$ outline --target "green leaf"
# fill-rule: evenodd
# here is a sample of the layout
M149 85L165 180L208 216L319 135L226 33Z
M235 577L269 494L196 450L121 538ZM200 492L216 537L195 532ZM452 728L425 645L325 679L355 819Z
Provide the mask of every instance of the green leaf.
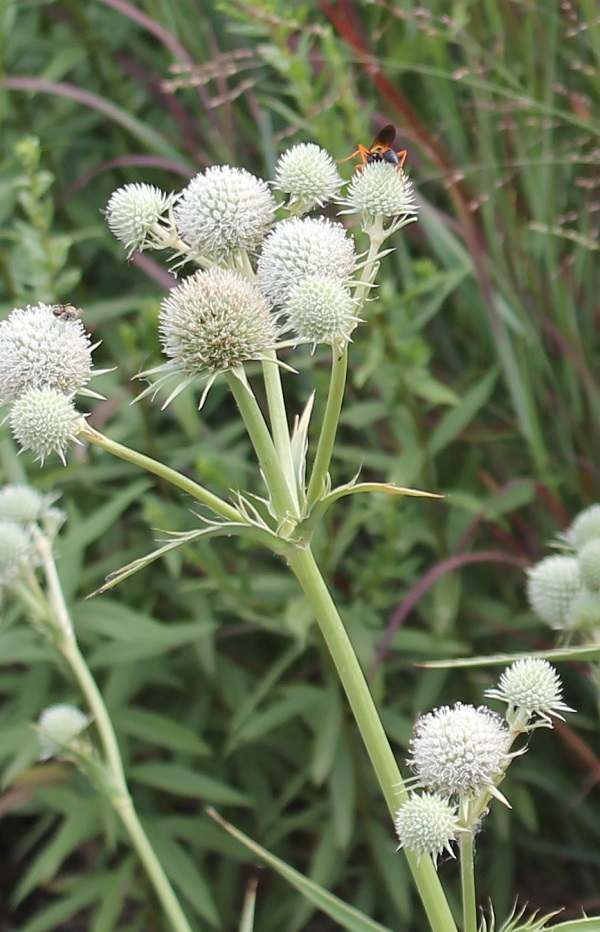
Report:
M150 824L148 828L148 833L152 846L164 869L173 883L184 895L193 906L197 913L212 926L222 928L216 904L210 890L207 880L199 870L193 860L162 826L160 831L154 830Z
M228 805L251 807L253 802L247 795L214 778L197 773L178 765L166 763L148 763L130 768L129 773L131 780L159 789L176 796L186 796Z
M464 429L472 420L488 399L496 382L498 375L498 368L493 368L469 391L458 405L446 413L439 422L429 438L428 446L432 457L446 448Z
M230 834L247 848L275 870L314 905L343 927L351 932L392 932L388 928L374 921L300 873L256 843L218 815L215 810L208 808L207 813Z
M72 795L72 811L62 822L48 843L32 861L16 888L13 899L14 904L18 904L36 887L49 881L56 875L65 859L83 843L99 831L99 806L95 795L84 799Z
M193 731L165 716L140 709L127 708L120 711L117 723L119 730L158 747L164 747L174 751L198 755L208 755L212 754L212 749L196 735Z

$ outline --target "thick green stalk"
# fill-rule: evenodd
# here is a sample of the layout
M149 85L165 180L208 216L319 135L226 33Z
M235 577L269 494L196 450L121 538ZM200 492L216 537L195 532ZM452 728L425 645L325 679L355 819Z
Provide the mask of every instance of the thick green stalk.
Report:
M173 469L145 455L131 449L109 438L97 431L84 421L78 432L78 436L120 458L156 475L182 490L227 520L238 522L244 520L240 512L233 506L224 501L192 480Z
M477 932L477 918L474 871L474 843L473 832L469 830L461 833L459 839L460 850L461 880L463 915L463 926L464 932Z
M347 375L348 359L348 344L340 354L333 348L332 368L329 392L307 495L307 505L309 509L321 496L324 490L331 459L342 406ZM388 234L383 228L383 217L375 217L366 231L370 238L369 250L363 266L361 275L354 292L354 297L360 312L367 297L379 266L378 254L382 244Z
M277 362L276 352L273 350L268 353L269 358L263 361L262 367L274 444L278 455L281 467L296 507L296 514L299 515L299 506L297 485L292 455L291 441L286 409L281 381L280 368Z
M345 628L310 549L295 548L287 553L289 565L296 576L315 615L341 680L392 818L407 794L398 766L384 730L367 683ZM433 932L457 932L454 920L431 859L418 860L414 854L406 852L408 862Z
M348 345L346 345L340 356L333 348L332 368L329 392L307 495L307 506L309 510L319 500L325 489L326 479L330 464L345 390L348 362Z
M292 517L297 515L297 509L282 468L278 454L259 406L253 393L246 381L243 372L239 374L229 370L225 376L247 429L253 446L258 457L271 498L274 509L279 518L282 528L293 525Z

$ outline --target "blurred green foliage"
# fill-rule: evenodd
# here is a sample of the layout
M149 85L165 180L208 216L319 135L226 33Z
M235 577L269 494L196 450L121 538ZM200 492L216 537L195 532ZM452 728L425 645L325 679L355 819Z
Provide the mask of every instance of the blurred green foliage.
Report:
M294 141L317 141L341 159L388 121L395 121L422 204L420 222L396 240L397 252L384 260L368 324L358 329L334 469L340 482L356 474L446 493L445 503L357 496L330 512L314 543L401 760L416 713L443 702L478 701L495 672L422 670L418 660L544 647L553 640L525 608L522 568L542 555L549 537L598 494L600 447L598 364L598 119L600 36L591 1L555 3L370 3L363 0L285 4L281 0L112 3L38 0L1 8L3 113L0 155L0 302L5 315L14 305L62 300L81 306L98 348L96 366L119 367L94 383L108 401L94 404L90 421L111 436L191 474L216 492L247 487L256 473L243 428L223 384L217 384L200 415L188 394L163 412L148 400L129 407L139 389L130 377L159 360L156 313L172 277L146 255L127 264L100 216L114 187L131 180L177 189L205 165L227 161L271 178L277 154ZM419 932L426 927L331 665L300 594L280 562L243 544L218 541L179 551L109 595L83 601L108 572L149 551L158 532L194 527L193 503L96 450L74 450L67 468L18 458L5 427L0 437L3 478L61 491L69 519L61 539L60 566L81 641L116 723L137 807L197 929L233 929L255 869L245 852L203 814L211 803L262 845L383 923ZM0 640L0 746L5 788L1 923L24 932L58 929L159 930L162 922L139 865L121 843L116 823L85 784L66 766L36 765L31 721L52 701L79 701L39 637L8 604ZM560 734L541 735L524 761L513 765L505 791L514 811L494 810L478 845L479 892L502 918L517 898L545 911L566 906L565 918L598 909L597 885L600 806L592 793L598 750L595 686L584 667L562 668L567 702L581 711ZM259 873L256 930L320 931L333 927L270 872ZM324 390L328 367L307 353L286 383L290 410L301 411L310 390ZM458 895L454 864L441 864L444 882Z

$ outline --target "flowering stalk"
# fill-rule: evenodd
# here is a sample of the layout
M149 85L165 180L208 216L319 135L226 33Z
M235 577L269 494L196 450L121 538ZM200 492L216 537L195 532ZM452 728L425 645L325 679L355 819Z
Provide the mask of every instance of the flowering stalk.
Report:
M474 860L474 835L472 831L461 832L459 839L461 872L461 885L463 916L463 932L477 932L477 913L475 889Z
M107 437L83 421L79 431L78 436L116 456L165 480L190 495L226 520L240 522L243 518L241 513L234 507L184 475L164 464L119 443Z
M281 382L281 370L278 364L275 352L271 350L268 354L268 358L263 361L262 368L274 445L283 472L294 503L294 515L299 516L299 507L297 483L293 464L289 429L285 404Z
M295 547L287 553L288 564L297 578L312 609L337 670L390 813L394 814L407 795L403 780L364 675L338 611L325 583L310 548L303 549ZM408 863L429 920L432 932L457 932L454 920L431 859L419 860L414 853L406 851Z
M255 397L243 373L227 372L225 376L247 429L262 468L266 484L269 490L273 507L282 526L281 534L285 534L284 527L293 526L289 519L298 511L280 462L277 451Z
M35 525L31 530L36 550L41 562L47 585L44 616L44 629L62 655L85 699L98 733L104 759L99 761L93 755L82 752L75 755L75 759L82 769L107 798L119 816L139 857L149 876L157 896L174 932L191 932L191 928L169 881L138 818L127 785L122 761L114 728L97 684L77 644L71 619L57 572L51 542Z

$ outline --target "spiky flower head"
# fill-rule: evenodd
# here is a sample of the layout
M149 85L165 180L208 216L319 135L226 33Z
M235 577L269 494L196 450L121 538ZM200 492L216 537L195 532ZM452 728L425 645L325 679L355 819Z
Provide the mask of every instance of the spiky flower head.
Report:
M461 829L458 822L456 807L446 798L437 793L414 794L396 811L395 826L400 843L399 847L415 852L419 860L424 856L431 855L435 864L444 850L451 856L455 857L452 845Z
M566 534L568 540L576 550L580 550L588 541L600 538L600 504L594 504L578 514Z
M175 195L169 194L154 186L142 183L132 183L119 188L111 195L105 213L109 228L114 235L126 247L128 259L136 250L140 251L151 248L164 248L171 241L173 233L169 219L165 216L174 203Z
M573 600L580 588L580 577L578 561L574 556L559 554L544 558L527 571L527 596L531 607L538 617L552 628L559 630L569 627L569 611Z
M159 329L163 350L171 361L155 371L164 373L156 384L182 373L185 377L176 392L199 377L214 375L218 372L238 368L246 361L263 359L276 340L276 320L255 284L229 269L212 268L206 271L199 271L188 277L163 300L159 317Z
M600 538L593 538L586 542L579 550L577 554L577 559L579 566L579 572L582 585L590 591L600 591Z
M267 184L244 169L224 165L210 167L203 173L196 175L182 192L174 211L175 221L179 235L185 242L194 256L214 261L224 258L241 251L254 251L261 243L274 220L276 204Z
M303 143L294 146L282 154L277 163L276 167L274 187L290 195L289 205L299 213L305 213L317 206L321 206L334 197L339 192L342 182L333 159L327 151L314 143Z
M510 736L507 728L500 716L485 707L477 707L458 703L453 707L442 707L420 717L415 725L409 762L415 773L421 786L450 796L475 797L486 792L492 792L509 763Z
M349 340L352 331L359 320L356 315L356 303L347 287L335 280L322 275L313 275L303 279L292 288L284 308L288 319L288 325L301 341L315 344L324 342L332 345L341 350Z
M14 436L22 450L32 450L42 465L51 452L56 452L62 462L66 464L66 452L72 440L77 442L77 436L82 420L82 415L76 411L70 398L53 389L34 389L20 396L13 404L9 417L9 422Z
M45 760L69 751L78 749L81 743L79 736L90 724L91 719L79 709L67 704L57 704L47 708L41 713L37 725L40 748L39 759Z
M258 264L258 278L261 289L273 306L281 306L285 304L292 290L300 281L309 276L323 276L345 284L351 279L356 263L354 243L342 225L323 218L293 218L280 222L266 238Z
M31 536L23 526L14 521L6 520L0 520L0 583L5 584L18 575L23 563L33 556L33 546Z
M51 305L39 304L25 309L15 308L7 318L0 323L0 396L5 400L11 400L32 389L53 389L64 395L70 395L82 389L92 377L92 364L90 338L80 320L64 320L56 316Z
M525 658L516 661L501 674L497 687L487 690L485 695L490 698L495 698L507 704L508 708L506 717L510 727L515 732L528 731L535 727L543 726L552 727L550 716L555 716L564 720L561 712L574 711L562 701L562 685L559 675L549 662L541 658Z
M392 164L384 161L376 161L368 164L354 173L349 185L343 202L348 208L345 212L359 212L369 217L380 216L386 218L397 217L416 218L417 210L412 183L403 170Z

